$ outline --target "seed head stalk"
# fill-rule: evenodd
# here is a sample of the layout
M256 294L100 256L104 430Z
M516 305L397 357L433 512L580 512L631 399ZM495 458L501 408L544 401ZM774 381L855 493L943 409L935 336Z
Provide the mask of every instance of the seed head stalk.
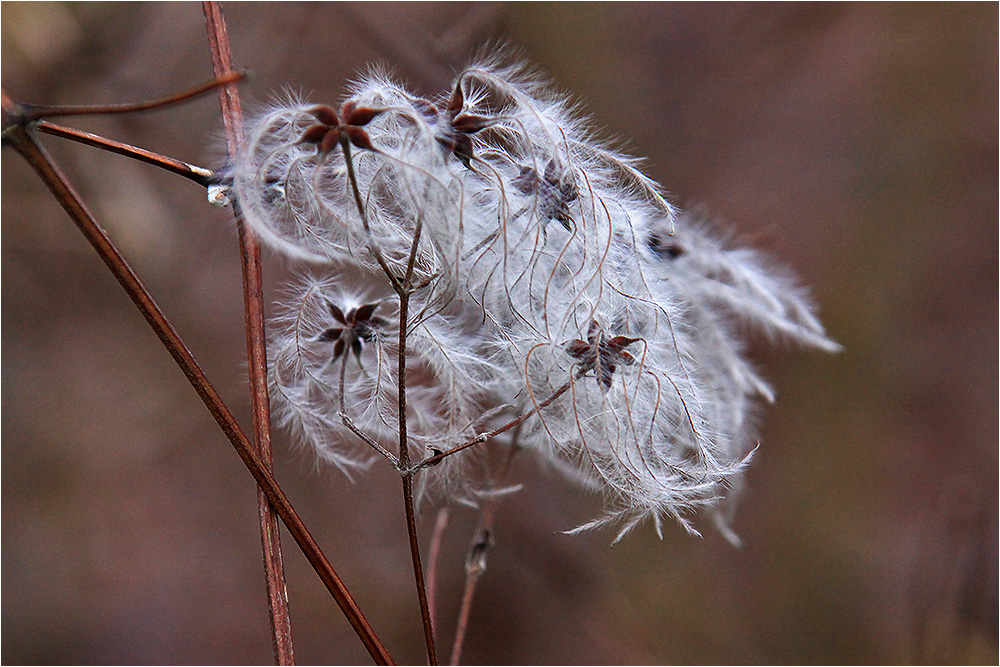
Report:
M340 411L340 416L343 424L353 433L365 442L380 454L392 463L395 468L399 469L399 459L385 448L378 442L356 426L348 414L346 409L345 390L345 380L346 368L349 358L349 354L344 354L342 358L341 369L339 375Z
M344 156L350 184L356 205L369 241L369 248L395 290L399 299L398 389L398 438L399 442L398 467L401 473L404 507L411 558L424 632L428 663L432 665L438 665L433 627L423 573L416 525L413 495L413 473L410 469L410 457L408 447L406 388L406 363L409 298L413 290L412 281L414 265L422 227L420 219L417 220L405 274L401 280L394 274L371 237L369 223L358 184L351 154L350 141L346 133L341 133L340 143Z

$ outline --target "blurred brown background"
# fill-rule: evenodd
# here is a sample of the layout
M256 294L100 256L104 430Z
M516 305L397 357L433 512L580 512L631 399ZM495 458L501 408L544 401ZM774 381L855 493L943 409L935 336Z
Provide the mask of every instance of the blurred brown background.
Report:
M602 503L522 460L513 472L526 488L502 504L490 566L478 592L464 658L468 663L997 663L998 365L998 9L996 4L663 5L659 4L274 4L226 5L236 63L254 71L244 99L262 101L284 85L336 103L344 81L369 61L383 60L418 91L437 92L477 45L496 38L518 46L636 154L651 158L648 171L681 202L704 204L744 238L790 264L813 289L825 323L847 351L837 356L760 346L758 358L779 391L778 404L767 411L736 527L748 546L736 552L703 521L704 540L671 526L661 542L647 525L612 549L610 530L573 538L559 533L597 515ZM267 663L271 657L252 480L195 395L91 249L16 154L5 148L2 165L2 661L6 663ZM45 136L48 145L248 429L239 256L229 213L211 208L197 186L144 165ZM201 11L196 4L2 3L2 85L14 98L39 103L130 102L178 90L212 76ZM384 468L352 484L276 435L277 477L396 659L423 660L397 480ZM80 119L71 124L200 164L212 164L222 143L217 98L212 95L183 107L131 117ZM296 654L300 663L368 663L368 656L288 536L284 539ZM442 646L450 645L473 513L462 511L448 532L440 597ZM269 255L264 276L271 292L288 269ZM428 507L421 518L425 546L435 511Z

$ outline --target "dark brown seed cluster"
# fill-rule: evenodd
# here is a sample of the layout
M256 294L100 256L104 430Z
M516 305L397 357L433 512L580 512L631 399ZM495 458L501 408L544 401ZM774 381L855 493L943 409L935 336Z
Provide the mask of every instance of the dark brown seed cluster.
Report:
M569 205L579 197L579 190L574 180L563 180L559 177L557 164L553 158L546 165L544 175L540 175L535 169L529 166L521 166L520 174L511 181L514 188L522 194L531 194L537 196L541 203L541 217L546 220L554 220L560 222L567 231L572 231L572 220Z
M385 324L384 318L373 315L380 303L370 303L349 310L345 313L337 306L331 302L327 302L329 310L334 319L343 326L329 328L320 333L315 340L322 342L334 342L332 361L336 361L349 347L360 361L363 343L372 341L376 337L377 329Z
M317 145L320 156L325 156L345 139L359 148L376 151L364 126L384 110L365 107L357 107L355 102L349 100L343 104L339 116L332 107L319 105L309 109L309 113L318 121L306 129L297 142Z
M459 81L452 94L443 115L446 122L443 129L435 138L446 150L454 154L466 167L471 169L471 162L475 157L472 135L494 124L496 120L489 117L465 112L465 98ZM434 103L418 97L413 102L415 108L426 118L432 122L442 117L442 113Z
M577 339L566 343L566 351L576 359L582 372L594 371L596 379L604 392L609 390L613 381L613 374L619 365L631 365L635 363L635 358L624 349L641 339L623 336L607 337L596 320L591 320L586 341Z

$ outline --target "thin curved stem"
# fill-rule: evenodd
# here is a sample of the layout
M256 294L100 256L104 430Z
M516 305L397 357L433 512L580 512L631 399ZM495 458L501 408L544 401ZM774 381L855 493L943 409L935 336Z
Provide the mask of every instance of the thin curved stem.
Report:
M342 422L349 430L389 461L398 471L400 466L398 458L386 449L379 443L355 425L353 421L347 413L345 395L345 381L346 367L349 357L346 351L343 356L339 376L340 410L339 414Z
M373 240L367 214L357 181L353 161L350 141L346 135L342 135L340 143L343 152L354 199L367 237L369 250L375 258L381 268L386 275L397 294L402 294L403 286L398 277L392 272L380 250Z
M22 122L30 122L45 118L85 115L103 115L123 113L131 113L161 108L183 102L218 87L237 82L246 76L245 72L230 71L223 75L187 90L144 102L101 105L38 105L28 104L22 105L20 118Z

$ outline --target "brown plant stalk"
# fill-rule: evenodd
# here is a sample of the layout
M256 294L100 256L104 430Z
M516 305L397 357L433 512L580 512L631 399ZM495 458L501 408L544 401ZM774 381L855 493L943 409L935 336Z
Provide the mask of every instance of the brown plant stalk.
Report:
M64 138L153 165L189 179L206 188L211 184L214 173L210 170L183 162L179 160L98 135L42 120L35 124L36 129L47 134Z
M369 235L369 248L383 270L399 298L398 403L398 434L399 446L397 467L400 472L409 546L424 633L427 656L429 665L438 665L433 626L424 577L417 532L413 496L413 473L410 469L410 457L408 445L406 394L406 355L409 297L416 288L412 281L416 255L422 228L421 219L417 220L405 274L401 279L395 275L370 237L370 227L355 173L351 151L351 141L346 133L341 133L340 141L355 202L365 230Z
M437 515L429 549L428 560L429 561L427 578L428 602L429 611L433 624L437 624L436 603L436 598L438 579L438 568L444 535L450 519L450 508L447 504L439 510Z
M521 414L510 421L488 432L482 434L462 444L453 447L445 451L439 452L420 461L413 465L409 472L414 473L424 468L436 465L442 460L447 457L474 446L482 444L494 437L518 426L526 420L552 403L570 389L572 385L572 380L565 383L546 398L537 404L530 410ZM584 372L577 371L576 380L584 374Z
M416 526L413 496L413 475L402 472L401 477L408 536L414 574L425 637L428 660L430 665L438 665L433 627L424 578ZM409 299L409 292L400 295L400 324L398 364L399 368L399 381L398 394L399 400L399 463L401 471L405 471L409 468L410 460L408 449L406 418L406 404L405 381L406 335ZM410 283L410 274L404 281L403 285L408 287Z
M238 231L241 261L250 390L255 441L258 453L269 471L273 472L273 458L271 444L269 404L260 245L253 231L245 225L238 202L233 202L232 208ZM272 639L275 660L278 665L294 665L294 654L278 518L262 489L258 488L258 509ZM202 2L215 76L221 79L233 73L230 44L222 11L218 2ZM234 159L243 140L243 120L238 88L233 82L218 89L229 154Z
M504 453L500 468L492 483L492 493L487 495L480 508L480 516L469 547L466 560L466 575L449 664L454 666L459 664L470 617L473 599L478 582L486 570L487 557L494 544L493 527L500 496L498 492L506 477L513 459L519 450L520 421L517 428L513 431L511 442Z
M270 502L292 536L331 594L368 651L377 664L395 664L392 659L289 501L190 352L133 271L115 247L62 173L37 142L22 120L21 108L3 90L0 94L3 112L4 142L14 148L32 167L101 258L147 321L207 407Z
M218 86L237 82L246 76L244 72L228 71L224 76L198 85L190 89L163 97L138 103L129 103L102 105L45 105L21 104L18 110L21 121L25 123L45 118L84 115L90 116L107 114L132 113L162 108L189 100Z

